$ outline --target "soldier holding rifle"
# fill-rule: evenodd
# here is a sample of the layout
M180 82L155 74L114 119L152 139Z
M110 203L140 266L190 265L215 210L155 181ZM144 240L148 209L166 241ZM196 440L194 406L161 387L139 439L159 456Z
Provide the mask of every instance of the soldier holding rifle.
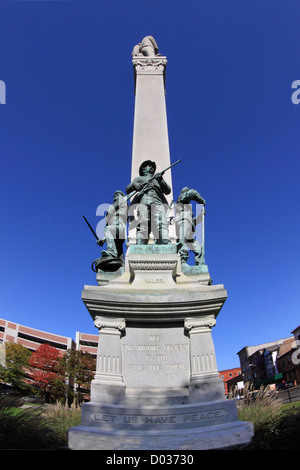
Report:
M170 186L163 180L163 174L169 169L181 161L179 160L164 170L159 173L155 174L156 166L155 162L148 160L142 163L139 170L140 176L136 177L126 188L127 196L121 191L115 191L113 204L109 208L105 216L106 222L103 239L99 239L87 219L83 216L87 224L97 240L97 244L102 247L106 241L106 250L101 250L102 257L93 262L92 268L96 273L98 269L109 270L114 270L124 265L123 244L126 237L126 232L128 216L128 200L135 196L134 202L139 203L139 214L137 244L147 244L151 231L157 243L166 244L170 243L167 216L168 205L165 195L170 194L171 190Z
M170 243L167 215L168 203L165 195L170 194L171 190L170 186L166 183L163 177L164 172L179 162L179 161L159 173L155 174L156 168L156 163L150 160L146 160L140 165L138 177L134 178L132 182L127 186L126 191L129 197L137 193L135 200L139 204L138 215L139 220L137 227L137 244L147 244L151 231L157 244L166 244Z

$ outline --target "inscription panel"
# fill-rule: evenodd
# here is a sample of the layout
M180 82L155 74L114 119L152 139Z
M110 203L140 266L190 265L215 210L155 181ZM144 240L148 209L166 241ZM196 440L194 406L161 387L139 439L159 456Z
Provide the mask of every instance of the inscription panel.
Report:
M141 328L127 327L125 336L121 340L122 359L123 369L123 376L126 386L131 387L159 388L172 387L182 387L189 385L190 375L189 346L189 338L184 335L184 328L177 327L163 328Z
M227 410L223 408L205 410L198 412L188 413L161 414L157 415L153 414L152 415L128 414L118 414L98 412L92 412L91 417L92 421L105 424L118 425L145 426L159 426L161 429L163 425L168 426L177 425L193 427L212 425L225 421L228 414Z

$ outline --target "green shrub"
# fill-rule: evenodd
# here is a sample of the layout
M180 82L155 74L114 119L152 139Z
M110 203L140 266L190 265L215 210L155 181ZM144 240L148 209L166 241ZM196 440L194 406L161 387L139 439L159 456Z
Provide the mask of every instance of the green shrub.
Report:
M17 407L17 405L4 397L0 399L0 449L61 449L67 446L67 431L69 428L80 424L81 414L81 409L73 406L69 408L58 403L55 405L35 406L23 409Z
M8 403L4 398L0 398L0 449L55 449L59 444L56 433L48 425L47 421L43 418L41 407L22 409L16 407L12 407L12 402Z
M55 431L56 435L60 442L61 446L67 446L67 432L69 428L80 425L81 419L81 408L78 406L72 405L69 408L68 405L62 405L59 401L54 405L48 407L44 413L44 417L47 421L52 430Z
M298 402L290 406L283 405L278 402L276 394L269 394L269 390L261 388L254 400L251 397L251 391L246 391L245 398L238 410L240 420L245 421L252 421L254 428L254 436L251 442L245 449L251 450L255 449L270 450L294 450L298 449L300 440L300 407Z

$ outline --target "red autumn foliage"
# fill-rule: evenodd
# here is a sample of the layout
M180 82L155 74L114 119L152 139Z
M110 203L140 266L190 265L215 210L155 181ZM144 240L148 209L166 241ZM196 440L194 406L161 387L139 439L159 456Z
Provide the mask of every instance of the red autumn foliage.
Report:
M54 382L57 378L57 368L58 362L61 356L59 351L54 347L47 344L43 344L34 352L33 352L29 360L29 364L31 368L31 377L34 381L36 386L45 391L50 391L51 388Z

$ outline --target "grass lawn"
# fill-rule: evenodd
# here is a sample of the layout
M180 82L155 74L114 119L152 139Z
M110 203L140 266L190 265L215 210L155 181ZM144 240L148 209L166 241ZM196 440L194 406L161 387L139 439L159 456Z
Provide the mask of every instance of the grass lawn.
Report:
M67 446L67 430L72 426L80 425L80 409L76 408L67 408L61 405L45 406L46 405L38 406L34 404L32 407L22 408L14 407L12 403L8 404L6 400L0 399L0 449L60 449Z
M250 450L299 450L300 438L300 401L286 404L271 403L267 404L254 404L239 410L239 419L253 422L254 428L254 436L251 442L245 449Z

